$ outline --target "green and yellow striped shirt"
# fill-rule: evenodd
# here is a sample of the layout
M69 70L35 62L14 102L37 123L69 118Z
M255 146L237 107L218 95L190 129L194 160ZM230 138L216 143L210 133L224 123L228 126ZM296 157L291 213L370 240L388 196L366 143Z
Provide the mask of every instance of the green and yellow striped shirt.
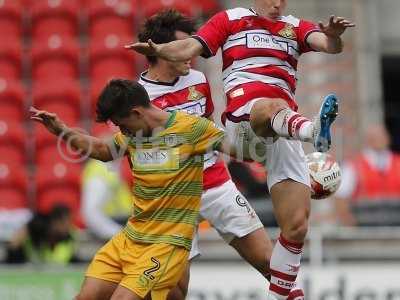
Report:
M215 149L224 137L224 132L207 119L196 117L180 112L172 112L164 130L151 137L126 137L119 133L115 136L114 140L118 147L125 147L129 157L134 178L133 194L134 204L134 211L125 229L127 236L137 241L147 243L167 243L184 247L190 251L193 233L196 225L203 185L203 155L211 149Z

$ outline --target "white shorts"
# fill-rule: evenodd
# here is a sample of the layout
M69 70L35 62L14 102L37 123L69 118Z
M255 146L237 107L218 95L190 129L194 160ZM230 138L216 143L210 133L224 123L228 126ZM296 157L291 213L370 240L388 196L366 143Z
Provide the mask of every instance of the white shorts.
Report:
M252 107L258 99L254 99L234 112L233 115L237 121L226 120L226 129L227 135L231 143L235 144L237 150L243 158L257 161L265 165L268 173L267 180L269 190L275 184L287 179L291 179L297 182L310 186L310 182L309 171L305 159L305 155L300 141L296 140L291 140L284 138L272 139L274 138L267 139L258 137L251 128L250 122L246 120L240 121L242 116L249 115Z
M228 245L235 237L243 237L260 228L264 227L256 213L243 195L239 191L231 180L230 180L221 185L204 191L201 199L200 218L208 221L217 231ZM191 259L201 254L200 253L198 242L198 234L196 231L192 243L192 248L189 257Z

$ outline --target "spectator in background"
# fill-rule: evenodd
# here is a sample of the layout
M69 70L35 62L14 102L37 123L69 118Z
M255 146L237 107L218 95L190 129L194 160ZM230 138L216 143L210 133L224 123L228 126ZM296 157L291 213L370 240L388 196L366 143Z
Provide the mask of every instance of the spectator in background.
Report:
M100 239L107 240L119 232L126 223L132 212L132 202L129 185L124 178L122 165L122 161L118 160L109 162L102 162L92 159L87 162L82 175L83 180L82 191L82 213L88 230Z
M228 168L231 175L232 179L239 190L243 193L246 198L252 199L257 198L261 198L265 201L265 193L269 194L268 190L267 181L267 176L265 168L260 164L256 162L246 163L242 162L232 159L229 163Z
M342 182L340 187L335 196L336 213L340 223L349 226L381 226L400 225L400 155L394 153L389 150L390 140L389 136L385 128L380 125L373 125L367 129L364 141L365 149L352 160L344 165L342 169Z
M8 245L6 263L23 263L27 262L36 263L50 263L54 264L65 265L69 263L78 261L75 254L75 241L73 235L74 228L73 228L70 211L68 207L61 205L56 205L48 215L35 214L25 227L18 231L14 236Z

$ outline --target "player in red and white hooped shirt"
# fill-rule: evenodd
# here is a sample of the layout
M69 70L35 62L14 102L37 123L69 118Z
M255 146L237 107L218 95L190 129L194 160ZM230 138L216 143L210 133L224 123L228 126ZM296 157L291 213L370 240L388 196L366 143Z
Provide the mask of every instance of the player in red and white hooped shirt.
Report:
M291 16L282 16L283 12L286 7L286 0L255 0L253 9L237 8L221 12L212 17L195 35L188 39L162 44L157 44L150 40L146 43L135 43L126 47L149 56L157 56L170 61L185 61L199 55L206 57L215 55L218 49L222 48L224 88L229 103L223 116L229 138L242 150L246 158L265 162L268 173L268 185L271 193L276 218L281 229L281 234L273 250L270 265L272 278L269 290L269 299L304 299L301 295L295 297L289 294L298 273L304 239L307 233L310 202L309 175L300 141L311 142L318 151L328 151L331 142L330 127L337 114L337 98L332 94L324 99L319 112L313 122L298 113L294 96L296 85L297 62L301 54L311 51L319 51L333 54L341 52L343 48L341 36L348 27L354 27L352 23L342 18L331 17L328 24L317 24Z
M226 242L236 249L239 254L243 257L265 277L269 276L269 262L272 252L273 246L263 226L255 212L245 198L237 189L231 179L224 162L218 157L218 153L212 152L206 156L203 184L204 188L201 204L200 213L201 218L208 220ZM149 63L149 69L142 73L139 81L148 92L151 102L159 108L169 111L178 110L197 115L210 118L214 108L209 85L204 74L190 68L190 60L183 62L170 62L154 57L148 57ZM188 37L196 30L193 21L183 16L176 11L170 10L159 13L146 21L139 34L139 40L146 41L150 38L159 42L167 42ZM189 281L189 269L176 287L167 298L174 300L185 300ZM196 235L193 242L190 260L200 254Z

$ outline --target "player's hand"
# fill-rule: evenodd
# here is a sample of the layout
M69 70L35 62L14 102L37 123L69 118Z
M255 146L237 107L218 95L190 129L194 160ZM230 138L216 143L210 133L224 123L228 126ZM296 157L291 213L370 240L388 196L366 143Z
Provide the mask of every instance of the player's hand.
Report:
M32 113L30 119L40 123L44 125L50 132L56 135L58 135L64 131L67 127L57 116L56 114L47 112L48 111L39 110L35 108L32 106L29 111Z
M319 22L320 31L330 37L334 37L336 38L341 36L347 28L354 27L355 27L355 24L341 17L336 17L332 15L329 20L328 24L324 24L321 22Z
M155 56L159 55L161 49L161 45L154 43L150 38L147 43L138 42L127 45L124 47L127 49L133 50L141 54L148 56Z

